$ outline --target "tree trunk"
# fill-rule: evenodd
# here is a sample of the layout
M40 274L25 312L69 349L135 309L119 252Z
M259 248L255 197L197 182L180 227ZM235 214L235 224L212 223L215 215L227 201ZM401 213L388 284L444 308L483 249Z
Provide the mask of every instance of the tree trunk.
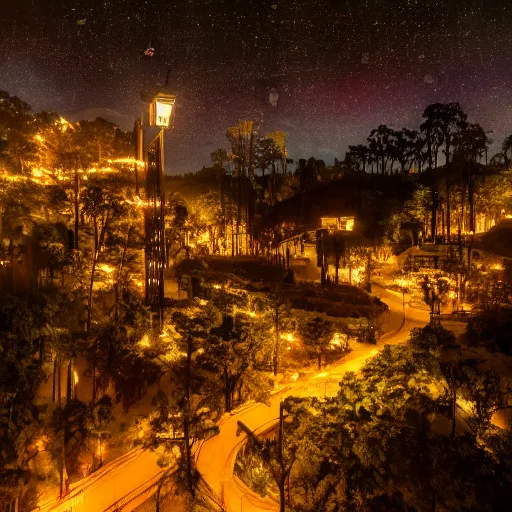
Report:
M436 237L437 239L437 220L438 198L437 186L434 182L431 189L432 199L431 222L431 228L432 240L435 245L437 242Z
M276 336L274 353L273 370L275 376L277 376L279 367L279 350L280 340L279 335L280 337L279 330L279 305L277 305L275 313L275 326Z
M450 195L450 185L449 178L450 177L446 176L446 236L447 242L450 242L451 236L451 216Z
M58 368L58 379L57 383L58 383L57 389L58 393L58 405L60 409L62 407L61 390L61 368L59 363Z
M340 256L338 255L335 260L335 283L337 287L339 284L339 272L340 260Z
M55 356L54 361L53 368L52 387L52 400L54 404L56 400L56 381L57 363L57 359Z
M69 490L69 483L66 465L66 447L64 441L61 450L60 459L61 457L59 470L60 476L60 499L67 494Z
M42 367L43 365L44 354L45 348L45 344L44 337L41 337L39 343L39 366Z
M454 387L453 391L452 404L452 416L453 414L452 422L452 426L451 437L454 438L456 434L456 398L457 398L456 394L456 390Z
M225 406L225 411L230 413L231 409L231 392L229 382L229 377L228 373L227 368L224 368L224 384Z
M318 370L321 370L322 364L322 356L321 352L318 356Z
M186 461L187 482L188 484L189 490L193 498L195 497L195 492L192 469L192 458L190 438L190 389L191 371L192 349L192 342L189 338L188 342L187 353L187 361L185 383L185 409L183 417L184 419L184 435L185 439Z
M468 191L469 213L470 218L469 221L469 231L475 233L476 231L475 221L474 202L474 189L472 175L471 162L468 162Z
M96 400L96 365L97 364L93 363L92 370L92 403L94 404Z
M75 162L74 183L74 244L74 249L77 250L79 249L79 237L78 239L79 233L79 185L78 166L78 162Z
M68 364L67 373L67 378L66 399L66 403L68 404L71 402L72 398L72 359L71 357Z
M278 483L280 499L280 509L279 507L280 512L285 512L286 504L286 495L285 488L286 480L285 476L281 476Z
M90 332L91 328L92 308L92 299L93 287L95 272L97 261L97 254L95 250L91 272L89 287L88 296L88 300L87 323L87 332Z

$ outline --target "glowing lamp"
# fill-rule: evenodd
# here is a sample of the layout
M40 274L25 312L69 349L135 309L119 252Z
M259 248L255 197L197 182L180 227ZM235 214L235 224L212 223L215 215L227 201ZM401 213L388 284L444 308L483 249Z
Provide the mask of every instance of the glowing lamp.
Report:
M163 92L159 92L150 103L149 110L149 122L150 126L156 126L164 128L169 128L171 124L171 119L176 98L175 95Z

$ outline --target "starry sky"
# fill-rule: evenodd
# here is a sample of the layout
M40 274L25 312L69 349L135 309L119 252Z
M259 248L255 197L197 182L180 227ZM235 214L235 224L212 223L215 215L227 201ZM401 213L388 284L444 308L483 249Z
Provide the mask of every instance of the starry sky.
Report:
M177 96L175 130L167 136L166 168L172 174L195 171L210 163L210 153L218 147L226 147L225 130L242 119L256 119L263 134L277 129L285 130L291 159L314 156L332 164L335 157L342 159L349 144L363 143L371 129L382 123L398 128L418 128L424 107L433 102L460 101L472 122L479 122L487 130L493 130L494 150L512 130L512 0L83 0L0 0L0 88L20 96L37 110L54 110L73 120L102 116L128 129L144 107L140 96L163 82L169 70L169 84ZM277 105L269 102L271 88L278 92ZM156 49L153 58L143 54L150 44Z

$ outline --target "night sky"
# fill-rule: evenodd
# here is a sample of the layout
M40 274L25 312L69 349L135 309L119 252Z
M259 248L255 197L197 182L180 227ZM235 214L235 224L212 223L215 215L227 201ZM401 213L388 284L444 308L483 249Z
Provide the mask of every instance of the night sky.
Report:
M175 131L168 137L167 172L174 173L197 170L210 163L209 153L219 147L227 147L224 130L244 118L257 120L264 132L281 129L287 132L290 158L314 156L332 164L334 157L342 158L349 144L364 142L370 130L383 122L395 128L418 126L424 107L433 102L460 101L472 121L481 123L497 144L512 131L512 0L330 0L186 0L0 0L0 88L22 97L37 110L55 110L73 120L101 115L129 129L142 107L141 94L162 82L170 69L170 84L178 96ZM269 101L269 92L274 87L279 95L275 108ZM155 57L143 56L150 42L156 49Z

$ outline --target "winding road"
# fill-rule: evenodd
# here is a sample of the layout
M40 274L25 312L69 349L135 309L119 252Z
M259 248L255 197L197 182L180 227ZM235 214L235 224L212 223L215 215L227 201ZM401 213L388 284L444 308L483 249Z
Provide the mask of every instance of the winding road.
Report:
M376 286L373 293L387 303L390 309L388 333L381 337L377 345L360 345L341 361L328 367L323 371L299 380L279 390L272 396L269 406L260 403L242 407L232 415L225 415L219 423L220 433L202 444L196 458L197 467L204 480L217 496L227 512L260 512L279 509L278 504L269 498L262 498L245 486L233 473L234 465L237 453L245 441L243 436L237 437L237 422L241 421L253 431L262 431L278 419L279 405L282 399L288 396L317 396L334 395L337 391L337 384L345 372L358 371L366 360L374 355L386 344L398 344L407 340L410 330L414 327L424 326L429 320L428 312L406 307L406 317L404 322L402 295Z
M390 309L387 334L381 337L377 345L360 345L341 361L328 367L320 373L314 372L280 389L271 397L270 406L257 403L240 407L234 414L225 414L219 423L220 433L202 444L196 455L197 466L210 493L229 512L259 512L278 509L277 503L268 498L263 499L244 486L233 474L234 462L238 451L244 442L244 437L236 437L237 421L242 421L255 432L264 429L278 418L280 401L287 396L322 396L336 394L337 384L346 371L357 371L368 358L376 354L384 344L397 344L405 341L411 328L424 325L428 320L428 312L407 307L404 323L402 295L376 286L373 293L387 303ZM118 510L129 511L134 510L153 495L163 471L156 463L157 457L155 453L137 448L114 460L92 475L71 486L71 493L62 500L55 499L39 507L39 512L102 512Z

